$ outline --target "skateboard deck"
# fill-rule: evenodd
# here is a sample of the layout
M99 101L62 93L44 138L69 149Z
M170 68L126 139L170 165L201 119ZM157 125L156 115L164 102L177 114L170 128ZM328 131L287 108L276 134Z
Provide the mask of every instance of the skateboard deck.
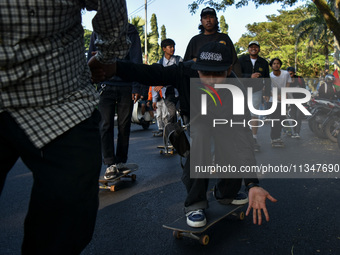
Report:
M185 215L171 223L162 226L167 229L173 230L173 235L175 238L180 239L185 236L199 241L203 245L207 245L209 242L209 236L205 234L201 234L204 232L216 223L220 221L230 215L236 216L239 220L243 220L245 216L244 211L239 211L244 205L221 205L218 201L214 201L209 203L209 208L205 210L206 220L207 218L207 223L204 227L194 228L187 225L186 221L186 217Z
M152 132L154 137L163 137L163 133L162 135L159 130L155 130L153 131Z
M167 146L161 145L156 147L159 149L161 149L160 152L160 154L169 154L173 155L175 152L175 150L173 146L171 145Z
M110 180L107 180L102 177L99 180L99 188L102 189L106 189L112 191L116 191L119 189L117 185L119 181L123 180L124 178L133 181L137 180L136 179L136 175L130 173L137 171L138 169L138 165L134 163L128 163L127 165L126 163L126 168L120 170L126 170L126 169L130 170L130 172L125 174L122 174Z
M272 147L277 148L283 148L284 147L284 143L283 142L281 143L272 143Z

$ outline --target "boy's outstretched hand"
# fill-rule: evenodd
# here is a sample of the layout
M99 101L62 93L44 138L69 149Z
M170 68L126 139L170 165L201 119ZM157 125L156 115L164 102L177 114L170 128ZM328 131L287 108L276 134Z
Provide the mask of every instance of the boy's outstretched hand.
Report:
M277 200L273 197L264 189L260 187L253 187L249 189L248 199L249 197L249 204L246 213L247 217L249 214L251 209L253 209L253 223L256 224L261 225L262 223L262 214L261 210L263 210L264 216L265 214L266 221L269 221L269 215L266 206L266 199L268 199L273 202L277 202Z

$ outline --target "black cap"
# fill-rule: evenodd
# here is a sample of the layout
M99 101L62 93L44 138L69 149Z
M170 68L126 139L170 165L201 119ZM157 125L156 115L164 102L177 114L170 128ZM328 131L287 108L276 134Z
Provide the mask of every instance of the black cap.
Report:
M216 16L216 12L215 9L209 7L205 7L207 8L202 9L201 14L200 13L201 18L206 15L212 15Z
M210 71L214 72L227 71L232 64L233 59L231 54L231 50L224 44L219 42L210 42L201 47L199 51L198 57L196 61L191 68L195 70L204 71Z

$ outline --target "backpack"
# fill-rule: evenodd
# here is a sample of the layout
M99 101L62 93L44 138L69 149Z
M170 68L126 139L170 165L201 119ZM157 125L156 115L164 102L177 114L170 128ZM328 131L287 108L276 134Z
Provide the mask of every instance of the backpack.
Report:
M189 155L190 149L190 145L186 132L186 128L182 126L180 121L179 121L175 123L169 123L165 126L164 131L164 136L167 137L170 142L173 146L174 148L181 157L186 157Z

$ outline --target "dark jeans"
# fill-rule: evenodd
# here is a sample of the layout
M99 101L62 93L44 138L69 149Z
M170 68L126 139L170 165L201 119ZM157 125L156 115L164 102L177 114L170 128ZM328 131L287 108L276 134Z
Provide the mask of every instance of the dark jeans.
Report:
M182 180L185 186L187 191L187 195L184 204L186 213L190 211L200 209L204 209L208 208L207 191L208 191L209 179L190 178L190 154L185 163L182 176ZM242 179L218 179L216 185L216 194L218 198L228 199L230 199L230 203L237 194L241 188L242 183Z
M213 132L212 128L201 123L197 123L190 126L190 135L192 139L191 144L191 151L195 148L194 153L202 156L192 158L197 165L202 165L211 164L213 154L216 160L214 161L226 165L230 164L235 166L244 165L254 165L256 162L253 156L252 135L250 130L242 128L240 132L240 137L238 132L234 132L232 136L230 134L233 130L228 130L223 127L218 126ZM208 203L206 194L208 189L209 179L203 178L190 178L190 154L185 163L183 171L182 179L187 191L187 196L184 204L186 212L199 209L204 209L208 207ZM242 178L225 178L221 179L217 179L216 188L216 196L226 202L231 202L235 197L241 188L242 182ZM211 139L215 140L214 141L212 146ZM229 144L237 144L237 147ZM243 130L247 130L244 134ZM225 139L221 139L221 137L225 137ZM236 142L231 139L236 139ZM208 135L201 135L203 134L210 134Z
M103 158L104 165L110 165L120 163L127 163L130 132L132 111L133 107L132 94L132 90L131 86L115 86L107 85L104 89L100 97L99 108L102 118L100 126ZM118 116L117 123L118 121L118 133L116 150L115 151L114 138L114 118L116 111Z
M281 138L281 136L282 126L281 121L285 119L286 116L282 116L281 113L281 103L278 103L277 106L276 110L270 115L270 119L275 119L275 121L271 122L270 121L271 129L271 133L270 135L272 140L275 139ZM269 108L271 107L271 104L270 103Z
M91 240L94 228L98 205L98 180L101 167L101 160L100 141L98 124L100 116L96 110L92 117L82 122L54 140L41 149L37 149L29 140L22 129L18 126L11 116L6 112L0 114L0 192L2 191L7 174L13 166L19 157L32 172L34 179L29 206L24 225L24 238L22 246L22 254L79 254Z

